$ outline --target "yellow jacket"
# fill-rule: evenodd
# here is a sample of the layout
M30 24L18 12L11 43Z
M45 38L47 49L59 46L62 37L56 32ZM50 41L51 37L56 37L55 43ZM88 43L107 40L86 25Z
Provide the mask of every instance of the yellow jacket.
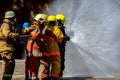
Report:
M48 26L47 29L51 31L52 31L53 34L55 38L55 40L51 40L47 43L49 43L48 46L48 53L43 53L43 55L48 55L46 54L51 55L60 55L59 52L59 48L58 43L61 43L63 39L64 36L60 29L56 26Z

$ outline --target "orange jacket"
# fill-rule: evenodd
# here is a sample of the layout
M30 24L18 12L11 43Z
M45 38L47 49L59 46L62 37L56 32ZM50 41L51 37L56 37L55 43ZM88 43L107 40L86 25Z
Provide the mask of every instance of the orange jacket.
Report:
M38 44L35 40L35 39L39 33L39 31L35 30L31 32L32 39L30 41L29 39L26 45L26 48L28 56L32 56L30 55L37 57L43 56L42 55L42 54L40 50L40 46Z

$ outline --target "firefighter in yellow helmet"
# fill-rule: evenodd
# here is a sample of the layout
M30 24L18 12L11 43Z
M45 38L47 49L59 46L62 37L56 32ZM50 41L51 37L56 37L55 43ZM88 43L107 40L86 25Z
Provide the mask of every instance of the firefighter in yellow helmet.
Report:
M65 16L62 14L57 14L56 16L57 24L59 28L62 32L64 36L64 37L61 43L58 43L60 50L61 62L61 66L60 77L62 77L63 76L63 72L65 67L65 50L66 42L70 40L70 37L66 34L65 30L65 26L64 26L66 21Z
M56 15L57 24L60 25L61 22L61 25L64 25L66 21L66 19L64 15L60 13Z
M14 27L16 22L15 15L14 11L7 11L6 13L5 11L5 16L4 18L6 19L4 19L0 29L0 36L1 34L0 39L0 54L2 58L3 62L2 60L2 80L11 80L12 78L15 66L15 61L13 53L14 51L15 50L13 45L15 40L18 38L19 34L14 32L15 31Z
M49 15L47 18L47 27L45 31L45 35L49 36L49 40L47 46L48 46L47 51L48 52L43 52L43 56L42 58L44 59L41 59L41 76L40 76L42 80L50 80L51 77L52 79L53 80L58 80L59 78L60 69L61 61L60 53L58 43L61 43L64 36L62 32L60 30L56 25L56 17L53 15ZM51 70L50 68L51 66Z
M27 44L26 45L26 51L27 55L25 63L25 76L26 80L39 80L38 73L39 68L40 64L40 58L42 55L42 53L41 46L45 48L40 42L41 42L41 38L40 38L42 31L42 30L46 24L47 15L45 14L37 14L35 17L33 22L31 26L33 26L36 28L31 32L30 36L31 34L32 38L28 40Z

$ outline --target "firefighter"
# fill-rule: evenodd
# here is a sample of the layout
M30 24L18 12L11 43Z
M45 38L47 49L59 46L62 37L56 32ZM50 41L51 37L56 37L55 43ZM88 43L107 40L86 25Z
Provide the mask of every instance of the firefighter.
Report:
M64 76L63 75L63 72L65 68L65 50L66 42L70 40L70 37L66 34L65 29L65 25L64 27L66 20L64 15L60 13L61 14L57 14L56 16L57 24L59 28L62 32L64 36L64 37L61 43L58 43L60 50L61 62L61 66L60 77Z
M39 56L32 55L35 54L41 54L39 50L39 46L37 44L34 40L37 35L39 33L36 28L34 32L34 30L31 32L32 38L28 40L28 42L26 44L26 53L27 55L25 63L25 79L28 80L40 80L38 79L38 75L39 61ZM37 22L32 23L37 27L40 27L39 23Z
M2 80L11 80L12 78L15 66L15 61L13 53L15 49L14 48L13 46L14 40L15 42L19 35L18 33L15 33L15 29L14 28L16 21L15 15L14 11L7 11L6 13L5 11L5 16L4 18L6 19L4 19L0 29L0 54L2 58L3 62L2 60Z
M37 14L35 18L34 17L35 22L34 20L31 26L35 26L35 28L31 33L32 38L29 40L28 41L26 46L27 56L25 64L26 65L25 70L26 76L26 80L39 80L38 74L40 63L40 58L42 55L41 47L40 42L41 38L39 39L41 32L43 28L42 23L44 22L41 22L45 20L43 19L48 17L47 16L46 14Z
M56 25L56 17L53 15L49 15L47 18L47 27L44 33L45 36L49 36L49 40L46 42L47 48L47 50L42 53L43 56L41 60L41 75L40 73L41 80L50 80L50 79L54 80L58 80L59 78L60 69L61 61L60 53L58 43L62 42L63 37L64 37L62 33L58 27Z

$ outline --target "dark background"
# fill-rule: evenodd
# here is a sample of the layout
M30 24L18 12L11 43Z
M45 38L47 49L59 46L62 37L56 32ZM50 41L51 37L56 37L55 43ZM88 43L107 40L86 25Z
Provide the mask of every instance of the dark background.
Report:
M1 25L4 18L4 16L5 12L9 10L13 10L14 11L16 15L17 23L15 27L18 27L16 28L21 29L24 22L32 22L35 15L42 12L42 10L46 10L45 11L49 10L49 9L48 5L54 1L52 0L0 0L0 25ZM14 54L15 56L15 58L19 59L24 58L24 46L23 44L19 44L19 42L18 42L16 43L15 44L15 50L16 50ZM1 55L0 58L1 60Z
M53 3L53 0L0 0L0 21L1 23L4 18L4 13L9 10L11 10L15 11L18 23L23 23L25 21L31 21L32 17L34 17L34 15L40 12L44 9L47 10L48 6L48 3L49 5L52 1Z

